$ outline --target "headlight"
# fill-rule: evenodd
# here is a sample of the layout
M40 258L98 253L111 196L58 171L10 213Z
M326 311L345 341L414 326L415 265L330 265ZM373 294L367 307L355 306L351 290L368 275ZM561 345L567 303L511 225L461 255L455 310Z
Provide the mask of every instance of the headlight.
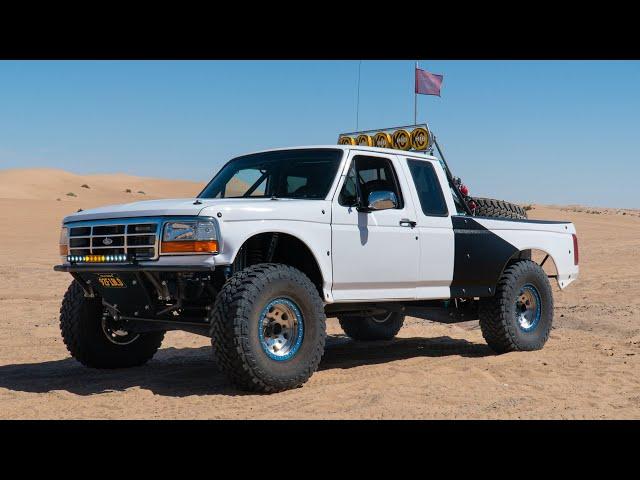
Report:
M186 254L195 253L218 253L218 242L216 226L213 221L194 221L178 221L165 223L163 233L161 247L161 254L172 253L182 253Z
M61 256L65 256L65 258L68 254L68 228L66 227L62 227L60 235L59 246L59 252Z

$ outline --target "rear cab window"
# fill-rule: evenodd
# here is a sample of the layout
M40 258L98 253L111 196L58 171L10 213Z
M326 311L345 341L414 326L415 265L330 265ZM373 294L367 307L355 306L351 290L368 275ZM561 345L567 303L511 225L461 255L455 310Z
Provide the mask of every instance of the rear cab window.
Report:
M418 196L422 212L427 216L448 216L448 210L441 186L433 166L429 161L416 160L407 158L407 162Z

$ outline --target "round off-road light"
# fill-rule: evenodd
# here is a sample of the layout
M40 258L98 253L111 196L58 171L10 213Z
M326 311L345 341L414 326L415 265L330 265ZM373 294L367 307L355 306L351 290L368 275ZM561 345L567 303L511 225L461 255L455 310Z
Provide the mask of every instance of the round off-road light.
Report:
M377 132L373 139L374 147L385 148L393 148L392 138L390 134L385 132Z
M341 145L355 145L356 143L355 139L351 137L347 136L341 136L338 141L338 144Z
M356 139L356 144L360 146L373 146L373 141L372 136L364 134L360 134Z
M419 150L425 150L429 148L431 143L431 137L430 133L427 129L422 127L419 127L414 129L411 133L411 142L414 149Z
M407 130L401 129L394 132L392 138L394 147L401 150L410 150L412 146L412 142L410 133Z

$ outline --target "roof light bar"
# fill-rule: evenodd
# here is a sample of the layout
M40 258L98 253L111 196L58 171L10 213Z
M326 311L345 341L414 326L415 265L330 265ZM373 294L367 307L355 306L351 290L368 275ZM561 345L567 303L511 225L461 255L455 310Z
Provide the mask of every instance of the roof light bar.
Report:
M338 145L348 145L371 146L382 148L391 148L403 150L414 150L423 151L433 149L434 137L427 124L417 124L404 126L365 131L344 133L340 134L338 141Z

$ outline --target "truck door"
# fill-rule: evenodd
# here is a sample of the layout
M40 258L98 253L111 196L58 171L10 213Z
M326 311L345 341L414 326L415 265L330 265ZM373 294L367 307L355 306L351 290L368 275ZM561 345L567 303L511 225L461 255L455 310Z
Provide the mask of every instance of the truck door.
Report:
M397 156L368 152L351 152L332 203L332 251L333 283L332 292L334 300L361 300L414 299L418 279L419 237L415 226L416 214L406 174ZM358 211L358 200L366 206L371 192L393 192L397 200L393 208L368 212Z
M450 214L456 212L452 197L447 189L448 198L443 192L442 185L448 185L445 174L441 167L434 162L426 159L416 159L406 158L403 167L414 186L411 190L416 205L417 217L417 229L420 239L420 253L417 292L417 297L421 299L440 298L448 298L450 294L450 285L453 277L454 257L454 237Z

